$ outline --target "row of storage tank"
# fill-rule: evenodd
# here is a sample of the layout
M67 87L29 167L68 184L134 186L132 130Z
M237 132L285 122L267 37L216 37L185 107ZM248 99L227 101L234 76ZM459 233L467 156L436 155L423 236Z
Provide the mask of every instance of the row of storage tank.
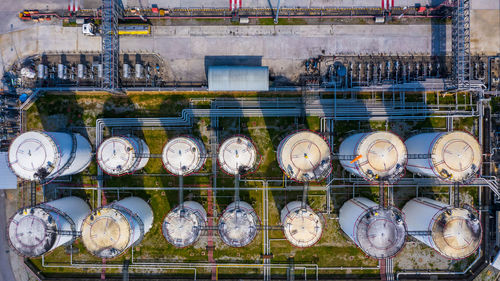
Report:
M9 239L16 250L27 256L38 256L59 246L70 242L80 234L87 249L96 256L107 258L115 257L140 241L152 226L153 212L147 203L137 197L127 198L91 212L86 203L74 196L19 211L12 219L9 228ZM475 210L465 208L455 208L427 198L414 198L400 211L393 207L383 208L365 198L350 199L340 210L339 222L342 229L358 246L370 256L377 258L393 256L403 247L408 232L416 238L450 258L463 258L473 252L480 243L481 229ZM451 181L462 181L476 174L481 162L481 149L473 135L460 131L421 134L410 138L405 143L395 134L388 132L375 132L355 134L346 138L340 145L338 156L343 167L352 173L365 179L394 181L403 175L406 165L411 172ZM33 131L22 134L13 141L9 149L10 168L20 177L29 180L47 180L80 172L88 166L91 160L92 149L88 140L78 134ZM298 131L281 140L277 153L279 165L288 177L301 182L317 181L325 178L332 170L330 146L322 136L310 131ZM107 138L96 150L97 161L102 170L111 175L122 175L142 169L148 161L150 152L146 142L133 136ZM188 201L173 209L165 218L162 229L166 239L176 247L186 247L198 239L207 223L207 215L200 204ZM293 201L281 211L281 222L286 238L297 247L313 246L320 238L324 227L323 218L303 202ZM219 220L218 228L221 239L229 245L239 248L248 244L255 238L261 223L252 207L235 196L236 200L228 206ZM163 148L162 158L165 168L174 175L184 176L199 170L205 162L207 154L202 142L192 137L182 136L170 140ZM238 177L255 169L260 158L253 142L245 136L237 135L227 139L219 146L218 159L220 167L227 173Z
M8 235L10 243L17 252L24 256L35 257L40 256L60 246L70 244L80 236L84 245L91 254L101 258L114 258L124 253L127 249L140 243L153 224L153 210L144 200L137 197L129 197L92 211L84 201L77 197L66 197L60 199L20 210L11 218L8 228ZM441 202L422 197L415 198L406 203L402 211L394 207L383 208L371 200L361 197L357 197L347 201L339 210L339 224L344 233L363 251L372 258L381 259L395 256L404 246L408 233L418 240L432 248L445 257L452 259L462 259L473 253L480 245L482 231L477 212L471 208L455 208ZM172 209L165 217L162 224L162 232L167 241L176 247L182 248L194 244L207 229L207 215L203 207L197 202L187 201ZM287 204L281 212L281 224L285 236L290 243L297 247L308 247L314 245L321 237L325 225L324 218L302 202L294 201ZM235 201L229 205L219 219L218 230L221 240L228 245L234 247L243 247L252 242L261 228L259 219L253 208L247 202Z
M339 149L338 158L342 166L352 174L371 181L395 182L402 177L407 169L419 175L438 178L450 182L462 182L475 176L480 169L482 153L478 141L469 133L462 131L424 133L411 137L404 142L395 133L384 131L353 134L342 141ZM46 132L32 131L20 135L11 144L8 155L11 169L20 177L27 180L45 180L78 173L85 169L91 162L92 149L88 140L76 133ZM299 182L320 181L330 174L332 167L332 156L329 144L320 134L305 130L293 133L282 140L277 150L277 159L280 167L288 177ZM150 153L148 145L140 138L133 136L116 136L104 140L97 149L96 156L99 166L105 173L116 176L133 173L145 167L149 159ZM203 166L208 156L203 143L198 139L188 136L181 136L169 140L163 148L162 157L164 168L174 175L183 176L196 172ZM240 134L227 139L220 145L218 153L218 162L223 171L231 175L243 175L255 169L261 159L256 147L250 139Z

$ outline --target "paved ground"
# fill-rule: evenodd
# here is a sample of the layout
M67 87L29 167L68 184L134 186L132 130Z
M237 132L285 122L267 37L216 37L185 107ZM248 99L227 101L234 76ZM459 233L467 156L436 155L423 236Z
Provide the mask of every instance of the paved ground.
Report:
M85 37L81 31L81 27L65 28L61 26L52 25L38 24L27 29L15 31L10 33L0 35L0 65L2 66L0 70L0 78L3 74L4 68L9 66L18 59L28 56L38 54L45 52L100 52L101 46L101 41L100 37Z
M471 48L477 53L483 53L491 55L493 54L500 53L500 1L496 0L473 0L471 6L472 9L471 14Z
M398 54L419 53L430 54L443 43L441 38L437 48L432 39L433 27L424 25L402 26L398 25L370 26L355 26L321 25L323 26L209 26L199 27L195 26L157 27L153 30L154 38L122 37L120 45L123 51L132 50L139 50L158 53L165 59L176 81L196 81L205 80L205 65L208 60L222 60L226 57L239 57L246 60L253 60L252 64L260 64L270 66L272 74L282 76L292 79L296 79L298 74L303 71L302 62L306 59L323 54L329 55L342 54L367 54L375 53ZM447 51L451 50L449 40L445 43Z
M227 59L228 56L240 56L270 66L273 73L294 79L294 74L302 71L302 60L322 54L350 54L381 53L403 54L412 53L430 53L450 49L449 39L444 44L442 39L431 40L434 31L431 26L421 25L404 26L398 25L341 26L335 25L316 26L194 26L156 27L153 31L154 37L122 37L120 45L123 52L158 52L166 61L176 81L199 81L205 79L205 60ZM79 28L65 28L57 26L38 25L26 30L0 35L0 64L9 65L20 57L48 52L65 51L73 52L100 51L100 37L83 37Z
M12 271L9 254L10 251L9 246L6 240L6 228L7 224L6 207L6 196L3 190L0 190L0 281L11 281L15 280L14 275Z
M314 26L301 26L164 26L155 28L152 37L122 37L121 48L123 52L135 52L139 51L160 53L166 61L172 78L178 81L199 81L205 79L205 62L238 57L245 61L270 66L273 74L293 79L297 78L297 73L302 72L302 60L322 54L365 54L369 53L404 54L412 53L437 54L450 50L450 29L440 25L384 25ZM3 67L9 66L18 58L45 52L77 52L100 51L100 38L83 36L79 28L62 28L59 24L43 23L22 23L18 19L7 18L0 23L0 63ZM471 48L473 53L496 54L500 49L500 15L499 2L495 0L473 0ZM12 0L3 0L0 4L0 15L11 14L25 7L24 1ZM49 9L63 6L66 0L48 0ZM83 5L97 5L97 0L82 0ZM35 4L36 0L28 0L32 8L41 8L42 4ZM345 5L348 0L333 0L332 4ZM175 2L159 1L160 6ZM208 0L207 4L216 3L222 0ZM313 3L327 0L309 0ZM147 1L140 0L145 6ZM371 3L372 0L363 3Z

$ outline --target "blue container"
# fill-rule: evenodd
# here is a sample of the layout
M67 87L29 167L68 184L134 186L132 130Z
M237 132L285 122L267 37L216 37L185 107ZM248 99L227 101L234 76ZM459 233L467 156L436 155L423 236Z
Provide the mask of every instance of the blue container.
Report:
M29 95L25 93L19 96L19 101L20 99L21 103L23 103L28 99Z

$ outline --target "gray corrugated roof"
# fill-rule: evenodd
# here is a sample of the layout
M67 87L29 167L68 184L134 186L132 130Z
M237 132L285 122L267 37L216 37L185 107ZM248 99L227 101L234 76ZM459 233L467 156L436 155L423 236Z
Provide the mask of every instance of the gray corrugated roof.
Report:
M208 85L209 91L269 91L269 74L268 67L248 66L210 66L208 70Z

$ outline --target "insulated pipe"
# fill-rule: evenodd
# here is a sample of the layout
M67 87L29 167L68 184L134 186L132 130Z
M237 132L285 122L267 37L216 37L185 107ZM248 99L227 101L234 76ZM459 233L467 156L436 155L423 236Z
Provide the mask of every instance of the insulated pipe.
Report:
M310 183L306 182L305 181L303 189L302 202L301 208L304 210L307 209L307 198L309 186L309 184Z
M235 202L239 202L240 200L239 192L240 188L240 174L238 174L240 173L236 174L235 179L235 189L234 200Z
M179 204L182 211L184 209L183 198L183 183L184 183L183 179L183 175L180 175L179 178Z

